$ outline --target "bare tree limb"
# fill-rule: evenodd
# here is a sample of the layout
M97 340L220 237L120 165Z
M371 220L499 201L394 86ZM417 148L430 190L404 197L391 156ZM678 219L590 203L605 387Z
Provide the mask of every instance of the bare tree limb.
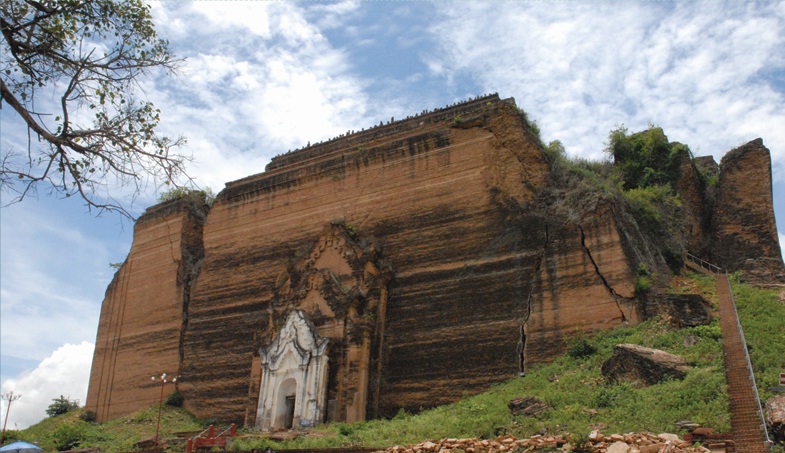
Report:
M189 158L173 151L184 143L184 138L172 139L158 134L159 112L150 102L138 102L135 94L139 89L139 78L155 68L173 72L179 61L170 54L167 42L157 37L148 6L143 0L91 0L69 1L6 0L0 4L0 27L2 34L0 57L0 98L18 114L30 132L38 138L39 146L34 147L32 137L28 137L28 158L20 162L11 151L3 155L0 170L2 189L16 193L15 202L21 201L40 185L68 197L76 195L84 199L88 207L121 212L128 216L128 211L98 189L105 190L116 181L132 184L137 195L148 179L160 184L178 185L182 180L190 181L184 167ZM34 109L37 90L42 87L61 87L56 107L39 112ZM83 124L92 116L92 124Z

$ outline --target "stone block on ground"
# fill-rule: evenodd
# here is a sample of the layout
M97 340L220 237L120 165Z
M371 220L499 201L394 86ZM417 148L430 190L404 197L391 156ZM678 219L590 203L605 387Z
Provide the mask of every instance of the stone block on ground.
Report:
M525 416L530 417L538 415L549 409L549 406L545 403L537 398L530 396L526 396L522 397L519 397L509 401L508 406L512 415L517 416Z
M772 440L781 442L785 441L785 394L781 394L767 400L765 406L766 418Z
M637 381L646 385L654 385L668 378L677 379L683 379L691 368L683 357L668 353L664 351L632 344L620 344L615 346L613 356L604 362L601 368L602 376L611 381Z

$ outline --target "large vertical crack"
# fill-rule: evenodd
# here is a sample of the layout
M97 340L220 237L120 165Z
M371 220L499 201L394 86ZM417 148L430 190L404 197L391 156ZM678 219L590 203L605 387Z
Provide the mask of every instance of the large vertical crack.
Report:
M519 340L517 346L517 352L519 372L519 376L525 376L525 353L526 341L527 325L532 313L532 302L536 281L541 272L543 263L548 250L549 242L549 232L547 224L545 224L545 239L531 279L530 288L526 303L526 315L520 327Z
M203 227L210 208L205 202L189 201L184 208L185 212L181 233L181 259L179 273L182 285L182 317L178 344L179 364L178 374L180 374L185 360L185 339L187 332L192 288L199 273L204 254L204 246Z
M619 300L625 300L626 298L618 294L608 282L604 275L601 272L597 263L593 257L590 250L586 244L586 237L585 232L581 225L578 225L581 235L581 245L592 264L595 270L596 275L599 277L605 287L611 295L621 315L621 319L623 323L627 323L628 321L622 309Z

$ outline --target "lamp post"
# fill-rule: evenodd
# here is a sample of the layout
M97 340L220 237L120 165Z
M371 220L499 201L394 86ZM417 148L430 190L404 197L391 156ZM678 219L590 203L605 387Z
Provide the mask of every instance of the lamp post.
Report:
M160 380L161 384L160 396L159 401L159 408L155 439L156 445L160 445L159 437L161 416L162 410L163 401L164 387L167 382L176 383L178 377L171 378L171 382L167 380L167 375L168 374L164 373L158 378L152 375L151 380L154 381Z
M0 395L0 400L8 400L8 404L6 412L6 415L3 427L2 434L0 437L0 445L2 445L5 439L6 428L11 405L12 402L21 398L22 394L17 394L15 395L13 391L6 394Z

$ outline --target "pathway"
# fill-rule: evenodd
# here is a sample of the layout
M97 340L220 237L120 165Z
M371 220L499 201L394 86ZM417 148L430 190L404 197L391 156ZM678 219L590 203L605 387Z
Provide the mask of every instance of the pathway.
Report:
M723 346L725 358L725 370L730 401L731 425L738 452L769 453L766 443L766 437L762 422L760 410L746 356L746 346L739 328L737 314L735 309L729 280L727 274L715 274L719 304L720 323L723 334Z

